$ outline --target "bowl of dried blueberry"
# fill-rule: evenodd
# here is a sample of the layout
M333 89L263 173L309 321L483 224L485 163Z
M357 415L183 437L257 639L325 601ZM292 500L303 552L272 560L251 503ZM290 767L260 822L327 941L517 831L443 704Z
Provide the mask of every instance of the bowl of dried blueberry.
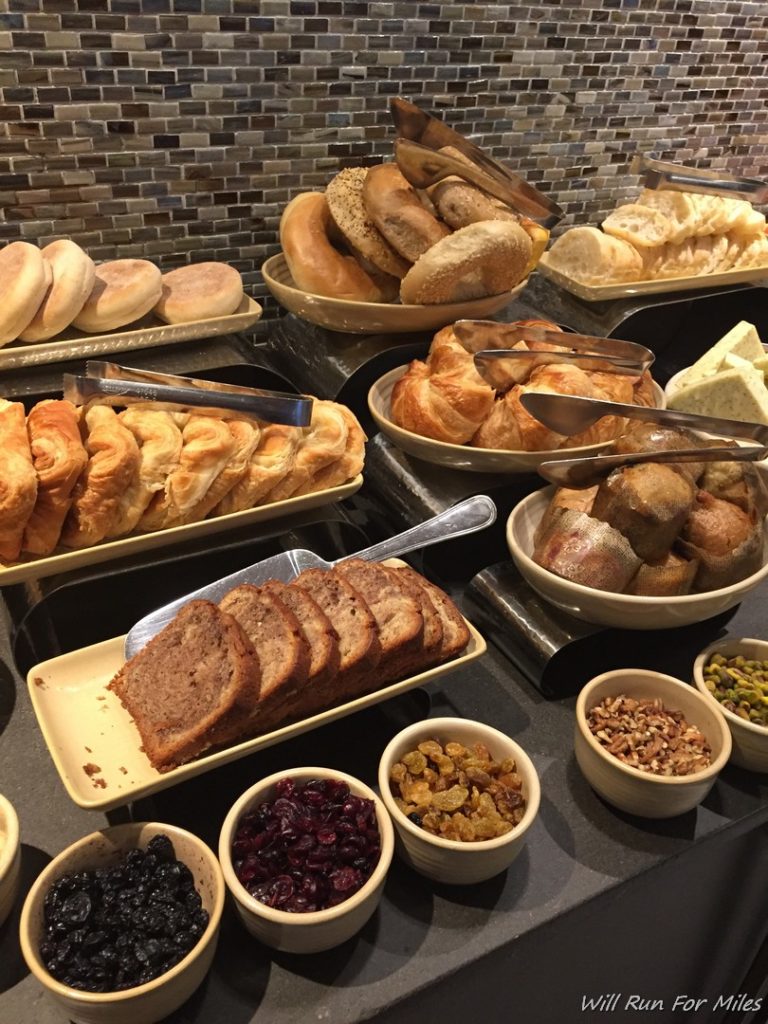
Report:
M133 823L105 828L83 838L55 857L33 884L23 907L20 925L21 948L28 967L61 1012L78 1024L150 1024L163 1019L184 1003L205 978L215 952L225 894L224 882L216 856L198 837L176 826L156 823Z
M474 721L448 717L422 720L397 733L385 749L379 764L379 789L396 828L398 855L418 872L438 882L461 885L482 882L506 870L523 849L526 833L537 816L540 800L540 785L536 769L523 748L496 728Z
M286 770L265 778L242 794L227 815L220 834L219 855L224 878L242 922L251 934L272 948L293 953L319 952L340 945L358 932L377 909L394 850L394 832L387 810L372 789L353 777L339 771L311 767Z

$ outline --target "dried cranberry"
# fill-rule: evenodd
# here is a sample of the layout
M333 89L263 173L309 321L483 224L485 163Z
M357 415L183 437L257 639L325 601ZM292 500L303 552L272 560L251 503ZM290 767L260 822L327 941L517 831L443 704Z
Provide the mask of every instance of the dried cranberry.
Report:
M380 856L380 840L373 801L353 796L345 782L333 779L314 779L296 786L291 779L281 779L276 786L276 797L244 815L238 826L232 846L233 866L238 879L254 897L267 905L293 913L310 912L337 905L360 888L370 876Z

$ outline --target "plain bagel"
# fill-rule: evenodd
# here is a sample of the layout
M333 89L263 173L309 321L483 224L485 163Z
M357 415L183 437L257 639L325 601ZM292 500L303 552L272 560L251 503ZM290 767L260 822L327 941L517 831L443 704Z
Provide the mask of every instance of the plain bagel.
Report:
M402 302L406 304L437 304L465 301L509 291L524 278L531 256L532 246L530 237L518 223L511 221L482 221L461 229L436 244L417 261L402 281L400 293Z
M432 246L450 234L450 229L428 212L416 192L394 162L373 166L368 170L363 187L363 198L366 209L377 228L392 247L405 259L413 263Z
M286 261L296 286L309 293L354 301L380 302L388 301L391 296L387 288L382 288L377 280L365 270L354 257L343 253L333 245L331 238L336 230L326 198L322 193L312 192L298 195L286 207L280 220L280 241Z
M79 313L91 293L95 279L95 266L92 259L73 240L61 239L50 243L42 251L42 257L50 266L52 274L51 283L33 319L19 336L21 341L28 343L45 341L68 327Z
M50 265L46 262L37 246L18 240L7 245L0 252L0 280L3 286L2 302L0 306L0 345L4 345L17 338L32 320L44 298L52 277Z
M223 262L209 261L181 267L162 275L162 295L154 310L161 319L170 324L184 323L229 315L237 310L243 299L242 277L236 269Z
M74 321L74 326L87 333L95 333L114 329L139 319L151 310L160 298L161 292L162 275L158 267L146 260L136 259L118 259L96 266L94 286L84 306Z

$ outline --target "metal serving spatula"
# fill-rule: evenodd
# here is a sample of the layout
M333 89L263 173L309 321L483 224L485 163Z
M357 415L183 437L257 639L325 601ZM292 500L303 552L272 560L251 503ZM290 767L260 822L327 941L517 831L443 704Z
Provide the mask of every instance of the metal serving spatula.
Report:
M329 562L307 549L294 549L268 558L181 597L144 617L133 626L127 635L125 643L125 659L133 657L145 644L171 621L182 606L192 600L201 599L217 602L229 591L240 584L247 583L257 586L271 579L289 582L306 569L331 569L345 558ZM393 537L346 557L380 561L482 529L492 524L496 518L496 506L488 496L478 495L463 501L432 518Z

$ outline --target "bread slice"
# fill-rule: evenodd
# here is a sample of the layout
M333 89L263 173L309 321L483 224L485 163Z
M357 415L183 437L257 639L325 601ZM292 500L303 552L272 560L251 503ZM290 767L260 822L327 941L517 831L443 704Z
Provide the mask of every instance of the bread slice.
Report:
M456 656L463 651L469 642L471 635L462 614L451 599L446 593L409 567L405 566L392 569L395 573L404 575L424 588L431 600L436 611L440 617L443 631L442 640L438 662L442 662Z
M339 668L335 680L329 688L329 701L333 703L368 687L381 657L381 646L375 619L363 596L341 574L320 569L310 569L300 574L291 585L302 588L313 598L333 624L339 639Z
M576 281L588 284L639 280L643 272L643 260L639 253L630 243L607 234L594 227L582 226L569 229L555 241L547 255L548 265Z
M617 207L602 223L603 232L624 240L641 250L646 247L662 245L671 240L675 232L673 222L660 211L640 204L628 204Z
M411 672L422 670L440 661L442 652L443 632L441 617L436 609L422 578L415 572L398 572L393 568L387 567L388 572L396 585L416 601L421 612L424 624L420 651L418 657L411 666Z
M375 619L381 647L381 657L375 677L365 689L373 689L383 684L405 677L412 668L419 663L423 642L424 620L418 603L392 576L386 568L375 563L353 558L345 560L335 567L334 572L340 574L357 590L362 594Z
M309 663L306 684L299 690L298 703L303 716L325 707L330 701L328 694L329 686L335 681L340 665L339 638L330 620L310 594L300 587L294 587L272 579L261 588L277 598L293 613L299 623L301 632L309 651Z
M273 592L244 583L230 591L219 604L221 610L230 614L238 621L256 652L261 666L261 684L257 701L242 721L235 723L232 730L218 732L217 741L224 742L236 735L242 736L260 734L273 727L290 714L302 687L306 684L310 661L309 648L296 617Z
M231 716L238 717L243 706L251 706L258 698L260 681L259 662L247 637L236 620L209 601L192 601L183 607L173 620L121 669L109 685L134 720L141 737L143 748L153 766L160 772L165 772L192 759L213 744L215 729L225 727Z

